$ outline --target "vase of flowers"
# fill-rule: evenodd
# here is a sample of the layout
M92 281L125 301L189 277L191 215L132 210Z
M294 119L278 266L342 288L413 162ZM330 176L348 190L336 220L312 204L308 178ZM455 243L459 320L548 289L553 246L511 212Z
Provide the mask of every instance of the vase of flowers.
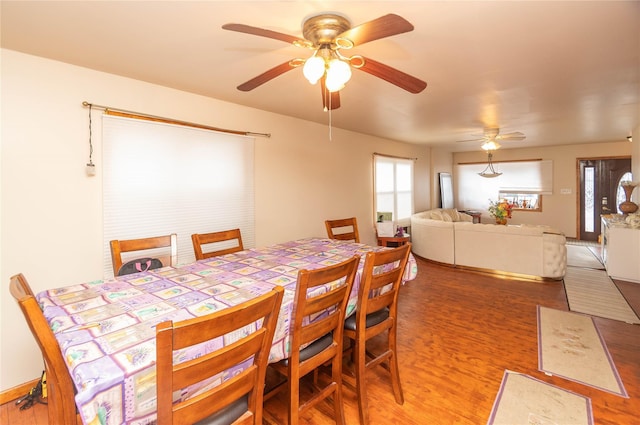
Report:
M509 203L506 199L502 199L497 201L493 201L489 200L489 206L488 210L491 216L495 218L496 224L505 225L507 224L507 219L511 218L512 210L515 204Z

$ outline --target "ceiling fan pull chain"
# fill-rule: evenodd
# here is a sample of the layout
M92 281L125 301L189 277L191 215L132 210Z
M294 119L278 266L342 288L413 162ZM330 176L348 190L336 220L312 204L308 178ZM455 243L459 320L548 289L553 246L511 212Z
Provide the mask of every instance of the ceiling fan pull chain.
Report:
M329 111L329 141L332 141L332 108L331 101L332 103L332 98L331 94L327 91L328 95Z

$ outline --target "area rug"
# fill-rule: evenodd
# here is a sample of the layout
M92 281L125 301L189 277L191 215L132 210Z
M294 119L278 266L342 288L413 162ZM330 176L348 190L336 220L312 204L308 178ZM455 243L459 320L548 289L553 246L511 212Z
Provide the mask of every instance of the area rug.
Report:
M543 382L530 376L506 370L488 422L489 425L593 425L591 402L589 398Z
M558 376L628 398L627 393L612 360L605 343L596 327L592 317L585 315L538 306L538 350L539 370L551 375Z
M615 284L603 270L585 269L573 267L568 267L564 280L564 286L570 310L595 316L617 320L632 324L640 324L640 319L628 303Z
M587 246L581 246L566 244L567 254L567 265L571 267L575 267L595 269L604 269L603 265L600 261Z

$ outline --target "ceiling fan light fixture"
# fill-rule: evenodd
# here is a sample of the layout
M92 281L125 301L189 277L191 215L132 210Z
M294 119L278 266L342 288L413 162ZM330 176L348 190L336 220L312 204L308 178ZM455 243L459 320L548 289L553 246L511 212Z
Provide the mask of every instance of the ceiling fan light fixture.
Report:
M496 150L500 148L502 146L494 140L486 140L481 146L482 149L486 151Z
M283 41L297 47L310 49L314 52L307 58L296 58L276 66L236 87L241 91L250 91L295 68L302 67L305 78L314 86L320 80L322 92L323 107L327 108L327 94L332 94L329 109L340 108L340 91L350 79L352 68L360 69L367 73L390 83L413 94L422 92L427 86L426 82L382 63L357 55L343 56L341 52L369 42L413 31L413 25L401 16L391 13L382 16L354 27L346 16L333 12L321 12L304 19L302 27L303 38L266 29L243 24L233 23L223 24L222 29ZM338 59L334 66L338 71L330 70L329 63L334 59Z

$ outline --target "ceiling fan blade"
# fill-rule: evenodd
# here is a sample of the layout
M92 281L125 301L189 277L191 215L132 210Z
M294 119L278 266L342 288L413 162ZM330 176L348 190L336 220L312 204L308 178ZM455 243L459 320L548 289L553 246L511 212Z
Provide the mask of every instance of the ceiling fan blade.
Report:
M511 133L501 134L496 137L496 139L503 140L524 140L526 137L523 133L519 132L513 132Z
M461 143L459 142L481 142L487 140L484 138L478 138L476 139L459 140L455 142Z
M417 78L386 65L368 58L364 58L364 65L358 69L380 78L405 90L415 94L419 93L425 89L427 85L427 83Z
M223 29L233 31L255 35L278 40L297 45L311 45L309 41L294 36L265 29L242 24L229 23L222 26Z
M289 63L291 62L285 62L271 69L238 86L237 89L241 91L250 91L267 82L290 70L296 68Z
M338 109L340 106L340 96L339 91L334 92L330 92L326 89L325 82L325 76L320 81L320 85L322 96L323 107L325 111L330 110Z
M415 28L413 25L403 18L394 14L388 14L350 29L340 34L338 37L348 39L353 42L356 46L372 41L383 38L411 31Z

